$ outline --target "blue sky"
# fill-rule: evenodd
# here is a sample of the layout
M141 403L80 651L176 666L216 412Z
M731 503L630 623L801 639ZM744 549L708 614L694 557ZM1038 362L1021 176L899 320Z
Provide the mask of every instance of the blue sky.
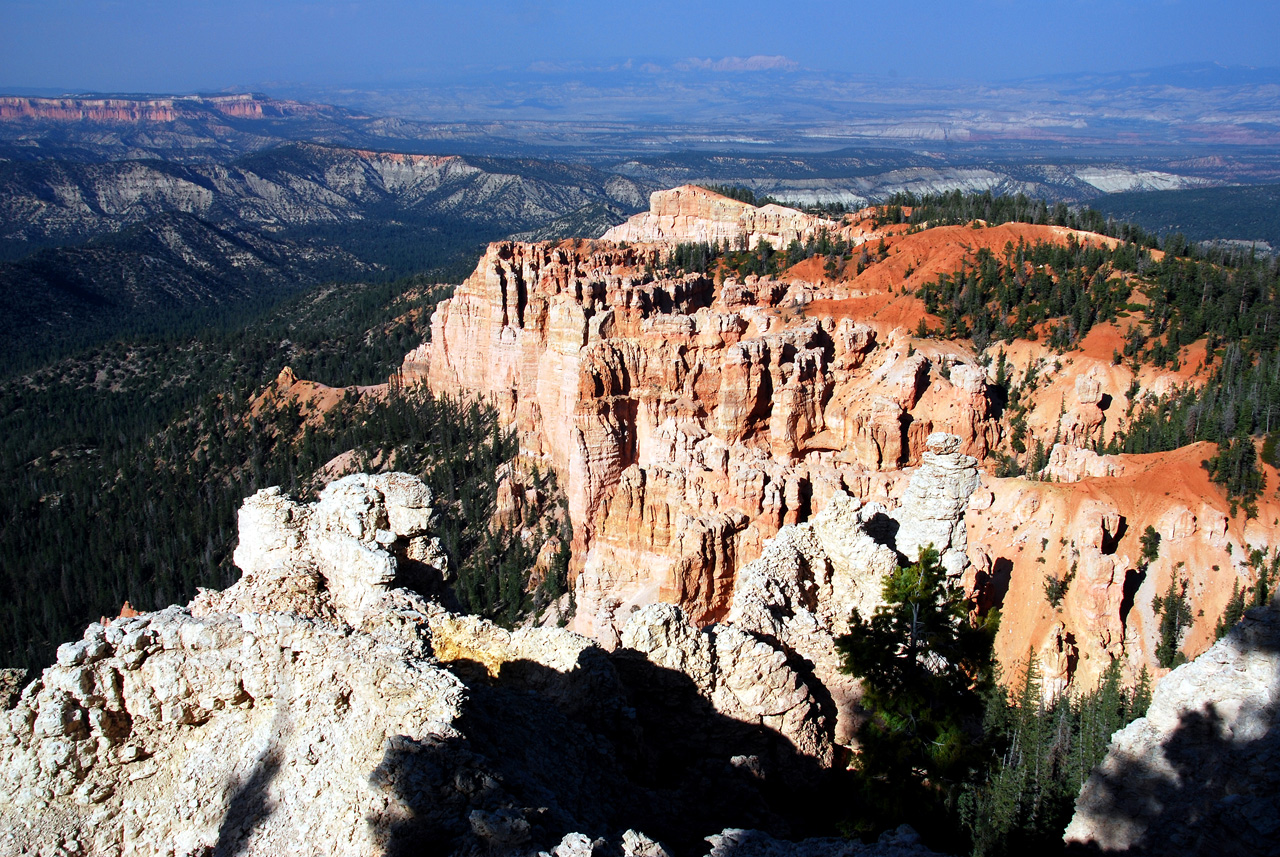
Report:
M1210 60L1229 65L1280 66L1280 3L1275 0L918 0L914 2L793 2L663 0L632 3L561 0L541 2L357 2L141 0L0 0L0 88L43 87L71 90L179 92L290 83L324 86L422 84L460 73L527 70L534 65L644 63L670 66L689 58L781 56L802 67L829 71L994 81L1041 74L1122 70Z

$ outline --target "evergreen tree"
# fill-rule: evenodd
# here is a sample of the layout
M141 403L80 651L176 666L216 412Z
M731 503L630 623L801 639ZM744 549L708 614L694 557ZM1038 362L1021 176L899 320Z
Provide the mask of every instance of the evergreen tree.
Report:
M992 682L992 644L999 616L993 613L985 621L972 618L961 588L946 575L932 546L921 549L918 562L899 568L884 582L884 602L869 620L854 612L849 633L836 641L847 671L862 680L863 705L870 715L860 734L860 750L856 763L860 779L860 800L853 826L864 834L905 822L944 841L955 841L953 809L961 784L981 758L980 746L983 694Z
M1187 597L1188 583L1186 579L1171 578L1168 589L1164 596L1156 596L1153 601L1153 609L1160 618L1160 640L1156 650L1157 661L1161 667L1171 668L1186 662L1186 656L1179 648L1183 631L1192 625L1191 607Z
M1075 696L1064 694L1045 700L1036 660L1029 655L1021 683L1012 695L1001 689L994 701L987 722L988 738L999 754L985 779L970 783L960 801L960 814L972 838L972 853L981 857L1030 854L1057 854L1063 851L1062 834L1074 811L1074 802L1093 767L1103 760L1113 732L1145 713L1150 701L1150 682L1145 670L1134 688L1122 686L1119 661L1111 661L1095 690Z

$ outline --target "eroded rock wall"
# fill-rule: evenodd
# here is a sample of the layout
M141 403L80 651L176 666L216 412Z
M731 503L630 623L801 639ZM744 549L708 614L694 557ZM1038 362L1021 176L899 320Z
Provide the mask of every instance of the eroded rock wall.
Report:
M983 372L969 355L951 353L931 358L913 350L905 334L833 316L804 314L811 287L755 277L719 282L700 274L662 275L667 244L560 243L491 245L474 273L434 315L431 342L406 357L401 380L424 379L436 392L486 396L519 432L522 451L555 467L566 490L574 528L575 630L611 641L622 628L608 618L656 600L679 604L699 625L725 617L737 573L781 527L810 520L837 491L888 501L903 467L922 462L931 432L955 432L962 452L982 457L999 436Z
M698 627L727 618L741 572L783 527L809 521L839 492L882 505L899 528L895 547L908 558L932 542L983 607L1003 610L997 657L1012 677L1031 653L1057 674L1052 687L1094 682L1111 658L1122 657L1130 679L1146 666L1156 673L1154 600L1173 578L1188 577L1196 624L1181 643L1190 656L1204 650L1231 591L1257 580L1253 553L1275 545L1280 503L1263 496L1257 518L1233 515L1220 487L1209 483L1198 463L1212 454L1194 446L1153 457L1100 454L1097 450L1142 400L1202 376L1117 364L1111 355L1123 332L1099 324L1078 350L1058 355L1041 342L994 343L981 355L964 342L911 335L939 324L912 290L970 263L978 247L998 250L1010 242L1112 241L1058 228L1024 224L906 229L856 217L819 225L865 248L857 263L827 277L821 257L810 258L775 277L671 274L664 265L675 243L753 229L749 206L689 189L655 197L653 211L628 222L627 243L494 244L471 276L434 316L432 341L405 357L403 380L425 379L440 393L487 396L520 433L522 453L556 470L566 490L574 531L571 571L578 608L572 627L613 647L633 609L656 602L676 603ZM1052 449L1045 469L1024 478L996 478L1014 432L1006 397L1015 386L1026 410L1024 444ZM1144 559L1139 539L1149 524L1161 532L1166 548L1155 560ZM939 460L929 446L937 432L959 438ZM1061 601L1050 604L1045 582L1066 582ZM948 478L916 482L914 471ZM963 526L954 515L966 505L971 514ZM788 222L802 231L812 225L802 217Z
M794 240L804 241L825 228L834 234L839 223L775 204L757 207L693 185L686 185L677 188L653 192L650 199L650 209L607 231L601 239L612 242L655 243L668 242L721 243L753 249L764 239L776 249L783 249Z

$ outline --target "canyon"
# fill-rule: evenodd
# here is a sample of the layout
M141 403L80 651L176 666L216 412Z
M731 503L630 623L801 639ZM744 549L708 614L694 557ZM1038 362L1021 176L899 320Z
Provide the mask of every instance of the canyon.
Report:
M581 229L596 231L640 208L650 187L586 167L527 161L404 154L297 142L222 162L188 163L152 159L85 163L72 160L0 160L0 311L0 350L7 355L64 349L150 321L165 329L175 315L251 308L334 280L379 281L472 262L477 246L512 234L563 235Z
M384 385L332 388L285 370L249 405L254 413L295 401L305 423L344 400L379 399L421 384L435 394L488 401L519 441L519 457L498 471L498 517L518 521L530 473L554 471L571 520L570 592L525 626L510 629L438 603L454 570L434 531L438 500L414 475L352 472L354 456L338 456L321 471L331 481L311 504L266 487L241 504L234 585L161 610L104 618L58 649L57 661L19 691L7 673L0 688L0 841L13 853L107 854L468 853L678 855L930 855L910 828L886 832L876 844L804 837L829 831L840 795L828 786L858 750L861 688L844 670L836 640L883 603L884 580L931 545L978 615L1001 611L994 651L1006 683L1035 663L1045 696L1092 689L1112 661L1128 682L1156 678L1152 711L1115 737L1110 756L1085 788L1068 838L1110 847L1148 841L1157 825L1147 808L1112 799L1113 784L1149 756L1143 775L1161 795L1188 757L1169 742L1196 716L1189 754L1208 752L1219 738L1201 719L1238 731L1251 756L1222 768L1231 783L1268 751L1274 679L1274 615L1258 611L1218 644L1214 626L1235 591L1254 583L1273 554L1280 502L1264 491L1254 514L1242 513L1203 467L1212 444L1138 456L1099 452L1134 412L1158 395L1204 383L1209 373L1204 342L1187 345L1167 368L1114 359L1128 331L1100 323L1072 349L1054 350L1047 335L975 347L970 339L943 338L917 288L1017 244L1110 245L1114 239L1053 225L906 225L873 208L834 218L741 202L695 186L653 193L649 208L594 239L495 242L431 319L431 333ZM671 262L683 244L714 243L745 255L833 239L850 249L847 262L817 254L770 275L739 275L726 264L688 271ZM1191 624L1178 643L1192 663L1172 671L1160 666L1157 598L1185 578ZM997 476L1015 434L1005 397L1016 384L1027 438L1046 450L1042 470ZM1254 789L1215 816L1266 838L1266 795Z
M1191 658L1206 648L1233 588L1254 581L1256 555L1274 546L1280 505L1268 494L1254 518L1231 514L1230 503L1199 464L1213 453L1206 445L1152 455L1100 455L1094 451L1143 399L1204 381L1195 345L1185 348L1178 371L1115 362L1113 346L1124 336L1115 324L1097 326L1076 350L1058 353L1039 340L996 343L979 352L964 340L916 336L919 326L940 327L914 291L972 261L980 247L998 252L1019 241L1111 245L1115 240L1059 227L1015 223L914 229L877 223L870 209L834 221L773 205L760 208L690 186L654 193L650 209L593 241L492 244L473 273L433 316L431 340L406 356L396 383L425 382L432 391L485 396L519 434L523 457L560 475L574 526L575 630L599 639L614 640L630 613L657 602L675 603L699 626L726 618L740 573L784 526L808 522L840 493L883 505L909 532L920 509L904 510L908 477L921 466L935 431L958 437L958 452L986 463L962 496L932 498L965 513L949 567L983 606L1002 609L997 653L1008 676L1033 656L1053 689L1092 685L1112 658L1120 658L1131 680L1144 669L1160 676L1153 600L1177 577L1187 577L1195 624L1183 643ZM746 247L806 240L821 233L842 238L864 254L859 274L829 276L813 258L771 277L665 272L663 262L679 243L733 240ZM988 456L1008 449L1009 424L993 397L993 367L1001 353L1011 376L1040 375L1026 418L1029 439L1053 448L1042 479L996 477ZM1149 525L1161 535L1159 556L1144 560L1138 538ZM1047 602L1044 581L1074 579L1058 605Z

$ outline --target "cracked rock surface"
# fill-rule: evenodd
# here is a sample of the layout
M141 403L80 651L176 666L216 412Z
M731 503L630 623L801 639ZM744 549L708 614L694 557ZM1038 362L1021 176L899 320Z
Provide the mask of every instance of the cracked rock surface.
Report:
M403 474L354 475L329 485L314 504L300 504L271 488L247 498L240 514L241 540L235 556L245 575L223 592L201 591L190 604L91 625L0 714L0 854L249 855L533 854L680 857L750 845L751 853L835 854L835 840L788 842L831 816L822 799L831 747L825 697L797 652L815 591L853 591L840 566L862 542L856 532L837 546L817 522L780 542L775 570L761 569L753 598L784 592L772 626L694 629L676 607L648 607L656 615L628 626L628 648L613 655L589 639L556 628L503 629L477 617L452 615L402 583L444 576L447 564L430 534L432 497L420 481ZM928 854L916 841L897 840L839 854ZM787 539L814 540L807 554Z

